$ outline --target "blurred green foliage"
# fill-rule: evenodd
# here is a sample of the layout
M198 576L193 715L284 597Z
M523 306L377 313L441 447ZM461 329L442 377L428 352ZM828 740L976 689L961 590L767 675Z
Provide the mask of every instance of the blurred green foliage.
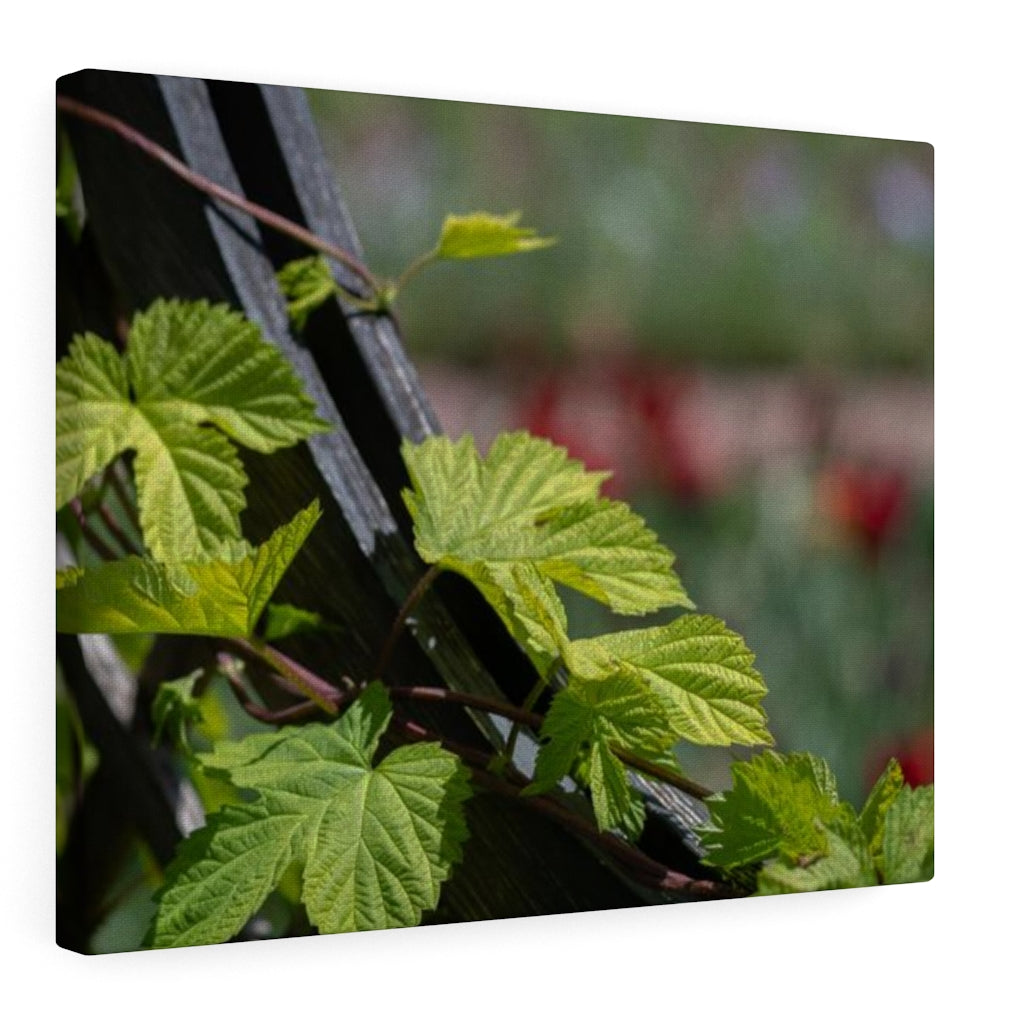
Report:
M374 270L391 275L431 246L445 214L479 209L517 209L544 234L559 236L557 248L502 265L438 267L405 294L400 311L407 345L414 354L479 360L525 342L544 350L583 351L612 334L647 349L704 361L824 364L835 367L899 367L930 371L932 344L932 149L927 144L315 90L309 94L324 143Z

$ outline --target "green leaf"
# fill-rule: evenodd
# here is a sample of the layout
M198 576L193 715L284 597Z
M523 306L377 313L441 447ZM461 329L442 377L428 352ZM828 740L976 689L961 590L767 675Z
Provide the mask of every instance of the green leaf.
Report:
M567 666L575 676L586 679L620 676L641 679L667 704L672 726L678 737L701 745L772 744L761 702L766 690L763 679L753 667L754 657L741 637L712 616L686 615L665 626L626 631L573 642L566 653Z
M826 855L829 851L829 841L824 830L832 826L841 813L834 776L825 761L809 753L795 753L782 756L773 751L766 751L746 763L739 762L732 765L733 789L709 799L707 803L711 821L701 830L706 852L705 862L725 869L760 862L778 853L793 862Z
M187 731L189 726L199 724L203 718L199 700L193 693L196 682L202 677L203 671L198 669L182 679L163 682L159 685L152 706L152 718L154 726L153 745L158 744L162 735L166 734L176 748L185 753L192 753Z
M263 640L273 642L298 633L322 631L331 628L319 614L285 603L269 602L266 608L266 616L262 631Z
M214 551L222 540L240 537L239 513L245 504L243 489L247 481L231 439L260 452L271 452L330 428L315 415L313 402L304 395L299 380L281 354L263 338L257 326L224 306L159 300L134 318L123 359L109 343L89 334L75 339L67 356L57 364L57 508L80 492L88 479L124 450L134 449L140 520L147 547L160 562L189 560Z
M590 788L598 825L603 830L620 828L633 839L638 834L643 824L643 802L630 788L624 766L614 752L615 747L626 749L642 757L657 758L673 744L674 735L667 725L666 709L660 698L641 682L619 677L584 683L573 678L567 688L556 695L540 729L544 741L537 758L533 782L524 793L528 795L550 789L578 766L577 776Z
M614 753L607 741L602 738L594 743L582 767L582 780L589 787L598 827L604 831L618 829L631 841L638 839L644 827L646 811L642 797L630 786L624 765Z
M279 529L257 550L240 541L223 548L224 558L167 565L135 556L89 569L57 573L57 630L70 633L162 633L241 637L251 636L263 609L296 554L321 514L317 500Z
M58 509L82 490L87 480L104 467L129 446L133 434L134 414L130 403L127 373L122 359L113 346L92 334L76 337L65 357L56 364L56 505Z
M446 260L469 259L500 256L546 248L556 243L557 238L538 238L536 229L519 227L520 212L515 212L502 216L481 212L465 215L450 215L446 217L434 252L434 258Z
M302 331L310 314L339 292L333 277L330 266L323 255L314 255L289 262L278 271L276 276L286 300L288 316L296 330Z
M881 874L886 885L930 880L934 873L934 785L915 788L905 786L892 803L885 817L881 848Z
M218 744L213 754L200 756L207 769L256 794L251 804L226 808L186 841L169 869L147 944L157 947L223 942L238 932L261 905L294 860L302 866L302 898L312 923L323 933L415 925L435 905L467 834L461 805L470 794L467 771L456 757L432 742L399 747L374 767L371 760L392 712L384 687L375 682L340 720L330 725L315 724L251 736L237 743Z
M794 864L781 859L770 861L758 875L758 895L767 895L815 891L876 885L878 880L864 836L854 811L849 805L843 803L830 828L820 829L827 851L822 857Z
M568 585L624 613L642 613L669 605L691 605L672 569L673 557L627 506L596 496L606 474L589 472L548 441L518 432L499 436L485 459L480 459L468 434L456 443L436 436L418 445L403 441L402 453L414 488L402 492L414 523L416 548L425 560L464 575L479 586L503 616L515 618L523 606L516 591L524 576L512 587L512 566L533 570L546 579ZM556 595L550 590L537 596L557 622ZM527 622L521 628L545 649L542 635ZM508 596L506 606L494 597L495 588ZM557 656L556 643L547 643L547 655Z
M904 778L900 764L895 758L891 758L870 793L860 814L860 823L872 854L877 857L881 852L884 821L888 811L904 786Z
M490 564L477 567L472 578L478 588L496 611L510 633L529 656L539 675L547 677L554 662L563 656L569 645L567 633L568 625L564 606L557 594L554 585L530 564Z

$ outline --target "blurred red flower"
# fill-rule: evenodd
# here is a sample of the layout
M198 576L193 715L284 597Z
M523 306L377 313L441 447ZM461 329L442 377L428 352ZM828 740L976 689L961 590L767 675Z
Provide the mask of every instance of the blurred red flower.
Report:
M819 495L825 512L858 543L870 558L875 559L884 545L895 533L903 521L909 499L909 484L904 474L897 470L837 463L825 468L819 480Z

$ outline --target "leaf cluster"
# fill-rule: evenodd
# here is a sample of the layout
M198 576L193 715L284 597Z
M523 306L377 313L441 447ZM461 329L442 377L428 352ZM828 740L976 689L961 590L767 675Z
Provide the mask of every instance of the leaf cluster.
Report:
M56 504L59 509L84 490L91 479L124 452L132 451L140 527L149 555L57 574L57 629L66 632L143 633L152 632L244 637L252 634L262 610L320 514L316 501L256 549L241 538L240 518L247 479L233 441L267 454L328 429L285 359L249 320L227 307L204 302L157 301L133 318L123 356L113 345L92 334L79 335L56 367Z
M750 761L733 765L733 789L708 800L710 821L702 832L707 864L730 871L757 867L757 894L773 894L930 880L934 872L934 786L912 788L905 784L898 762L890 760L859 813L839 797L834 776L826 762L813 754L764 752Z
M567 669L568 685L555 696L541 729L542 741L530 794L551 789L568 774L590 790L598 826L636 836L644 823L643 803L630 786L622 752L654 763L676 765L670 749L681 739L700 744L772 743L760 702L766 688L742 639L711 616L686 615L666 625L580 640L569 640L567 615L555 584L575 589L621 613L640 614L666 607L694 607L673 570L673 556L628 506L599 495L606 474L589 472L564 449L522 432L499 435L486 457L479 456L469 435L455 442L439 437L401 448L412 486L402 494L412 518L416 548L424 561L462 575L475 584L531 658L541 678L553 683L557 666Z

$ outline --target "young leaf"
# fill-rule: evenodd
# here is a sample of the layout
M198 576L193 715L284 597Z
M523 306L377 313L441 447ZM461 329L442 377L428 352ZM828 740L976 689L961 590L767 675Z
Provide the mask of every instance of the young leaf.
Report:
M182 679L164 682L159 685L152 706L152 718L154 727L153 744L159 743L161 736L166 734L179 751L191 753L187 730L190 725L198 724L203 718L198 699L193 694L195 683L202 677L202 670L198 669Z
M432 742L399 747L374 767L371 760L392 712L384 687L375 682L337 723L285 728L274 734L259 734L236 743L219 744L212 755L200 755L206 768L257 794L254 802L224 809L185 842L169 870L147 943L155 948L221 942L237 933L262 904L293 860L302 864L302 898L312 923L323 933L416 925L424 910L433 909L467 834L461 805L470 794L467 771L456 757Z
M314 255L289 262L277 272L277 279L286 300L289 319L298 332L303 329L310 314L337 293L338 289L326 258L321 255Z
M265 620L261 633L263 639L268 642L274 642L297 633L314 632L331 628L319 614L285 603L270 602L267 606Z
M830 827L821 829L827 852L823 856L803 862L790 863L783 859L776 859L765 865L758 877L758 895L767 895L837 889L876 885L878 881L863 833L852 808L847 804L843 804Z
M402 451L414 489L402 491L414 523L416 548L425 560L464 575L479 586L492 601L493 588L505 589L512 565L531 568L549 580L569 585L623 613L642 613L669 605L691 605L672 569L673 557L626 505L596 496L606 474L586 472L579 462L569 459L565 450L521 431L498 437L485 460L479 457L468 434L456 443L438 436L417 445L404 441ZM515 592L505 591L513 607L516 603Z
M824 856L830 851L826 831L840 816L840 805L834 777L826 762L810 753L796 753L783 756L767 750L747 763L739 762L732 765L733 789L708 800L710 822L701 832L707 852L704 862L726 869L759 862L777 854L793 862Z
M257 549L238 541L224 549L224 558L167 565L135 556L86 570L65 571L57 575L57 630L70 633L173 633L245 638L253 634L260 614L296 554L321 514L316 500Z
M524 791L528 794L542 792L556 785L562 777L572 774L578 758L582 758L580 779L590 787L596 818L601 829L620 828L634 839L643 825L643 802L630 788L623 764L614 753L614 747L627 749L641 756L655 759L671 746L675 736L667 724L666 710L661 699L640 681L619 677L584 684L573 678L567 688L556 695L542 725L541 734L546 741L538 754L533 783Z
M556 243L556 238L538 238L536 229L519 227L520 212L515 212L502 216L481 212L464 215L450 215L445 219L434 253L435 258L444 260L471 259L500 256L546 248Z
M76 339L57 367L57 508L79 493L88 478L125 450L134 448L140 519L146 545L158 561L189 560L214 551L222 540L240 537L239 513L245 504L243 490L247 481L236 451L227 437L258 451L271 452L327 429L288 363L274 347L263 339L258 326L224 306L159 300L133 319L124 358L108 343L90 334Z
M862 830L868 842L872 855L877 857L881 852L884 821L888 811L904 786L904 777L899 763L895 758L891 758L873 788L866 801L859 818Z
M672 726L679 738L703 745L748 744L772 744L760 702L767 690L761 676L753 667L754 657L741 637L712 616L686 615L668 625L628 631L572 642L564 656L571 673L581 679L596 679L614 675L641 679L667 704Z
M881 848L881 873L886 885L930 880L934 873L934 785L915 788L905 786L893 802L885 816Z

